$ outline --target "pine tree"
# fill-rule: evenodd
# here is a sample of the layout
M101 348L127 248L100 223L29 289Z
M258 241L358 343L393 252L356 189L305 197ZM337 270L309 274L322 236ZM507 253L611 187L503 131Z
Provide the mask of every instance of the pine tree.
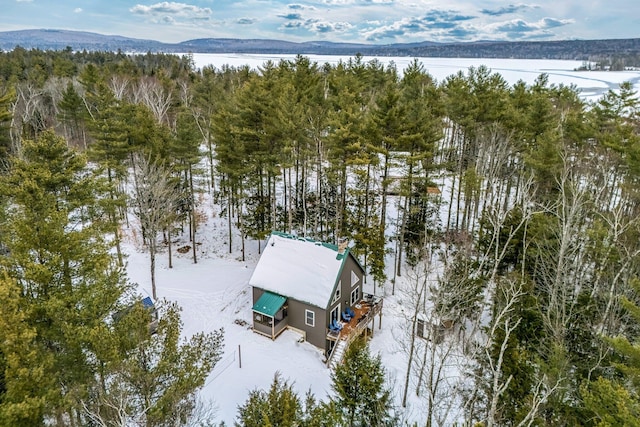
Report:
M199 146L202 141L202 136L198 130L198 124L194 117L184 109L177 113L176 122L175 137L173 141L172 154L174 161L174 169L181 173L183 180L182 187L185 191L184 201L188 200L186 210L189 214L189 218L190 240L192 241L193 253L193 262L197 263L196 239L197 223L196 200L194 181L194 170L201 157ZM170 234L170 225L167 231ZM168 241L170 246L170 235Z
M360 156L364 154L365 117L367 110L363 93L366 82L357 77L363 66L359 58L355 63L351 61L347 64L340 63L332 71L330 76L331 88L331 95L330 99L331 109L328 114L328 120L329 132L326 139L326 150L329 166L326 170L327 181L331 191L336 193L333 209L333 218L326 218L328 226L333 222L332 232L334 241L350 236L350 228L348 222L348 184L349 168L356 160Z
M70 81L62 95L62 98L58 104L59 111L58 116L64 127L65 134L70 142L86 149L87 145L84 120L86 115L86 112L83 100L74 87L73 83Z
M605 342L614 350L616 363L612 363L617 372L605 371L605 376L583 383L579 390L584 402L585 410L594 415L599 422L596 426L614 426L618 425L633 426L640 425L638 419L640 412L640 345L637 341L637 326L640 322L640 308L637 301L621 294L620 302L630 319L632 323L625 333L617 336L604 338ZM634 279L631 284L636 292L640 291L640 281Z
M389 171L392 166L391 161L392 152L396 151L403 132L402 125L402 121L405 114L404 105L400 103L400 93L396 74L390 80L384 89L382 94L376 100L376 107L372 113L373 131L372 139L379 142L380 146L379 149L383 157L381 182L382 192L380 225L381 233L384 235L386 228L387 194L390 182Z
M264 427L268 426L275 427L294 427L299 426L302 418L302 404L292 385L282 379L280 373L276 373L269 390L267 391L256 389L251 391L245 404L238 407L238 427Z
M88 101L92 106L89 111L91 118L89 125L89 129L94 141L91 145L88 154L90 160L98 163L104 169L110 187L108 203L106 204L107 212L114 235L119 264L124 266L122 252L120 246L120 234L119 229L120 217L120 211L126 208L126 202L120 186L126 175L126 160L130 153L126 131L127 127L123 110L108 87L102 83L90 84L96 91L88 94Z
M588 384L581 387L581 391L586 410L595 415L594 418L598 420L597 427L623 426L634 427L640 426L640 401L637 396L618 383L614 381L600 377L596 380Z
M407 67L400 85L401 102L403 109L402 133L397 142L397 150L404 152L404 161L406 165L401 187L402 202L400 227L398 239L397 274L401 275L402 254L406 249L423 248L428 228L421 219L426 221L427 211L426 207L429 202L426 189L429 183L430 174L434 168L434 162L435 142L441 138L443 125L440 95L433 79L424 69L422 65L416 60ZM408 227L417 221L420 225L412 230Z
M216 112L220 107L223 102L225 93L222 81L222 73L218 73L215 68L204 66L194 83L190 86L190 90L193 95L192 105L187 106L189 110L192 114L201 138L207 149L207 154L209 165L209 176L211 188L215 190L214 159L214 153L215 139L212 132L213 128L213 121Z
M14 96L14 92L8 92L0 95L0 170L4 169L7 158L11 150L10 125L11 113L9 109L10 103Z
M335 407L341 418L341 425L351 427L372 427L393 426L396 420L393 414L390 390L385 387L385 372L379 355L374 357L369 354L368 346L363 339L358 339L351 344L346 352L343 364L338 365L332 376L332 387L336 394L333 400Z
M104 182L87 169L84 158L68 149L65 141L49 131L42 133L37 141L24 141L22 158L13 158L10 172L0 179L0 192L9 202L9 208L0 226L0 230L8 255L2 258L2 263L12 281L4 281L6 299L0 308L0 316L6 322L0 330L0 351L7 361L5 373L6 397L0 406L0 417L10 425L35 425L46 418L60 424L75 416L77 399L87 391L85 387L93 378L91 356L104 320L115 308L125 286L121 272L115 265L109 252L110 244L104 239L105 225L101 220L103 213L97 200L105 194Z
M104 338L96 350L99 380L92 384L91 392L83 403L84 413L91 420L101 425L180 426L187 425L195 407L197 391L203 386L208 375L221 357L223 345L223 330L207 333L199 333L185 340L181 337L183 324L180 319L180 308L174 303L163 303L159 308L157 327L150 325L151 315L139 301L102 334Z
M339 419L335 410L335 406L330 400L328 403L318 402L310 390L306 395L303 401L294 390L292 385L287 380L283 380L280 373L276 372L272 383L268 391L256 389L249 392L249 396L244 404L238 407L238 412L236 426L240 427L263 427L267 426L278 427L327 427L339 425Z
M3 274L0 280L0 297L3 301L0 319L0 337L3 341L0 350L1 359L0 363L2 383L0 390L0 425L22 427L27 427L41 424L45 414L46 399L54 395L49 391L56 386L47 373L52 364L51 354L44 355L39 351L36 339L37 333L35 327L28 325L28 315L24 311L22 301L21 290L16 281Z

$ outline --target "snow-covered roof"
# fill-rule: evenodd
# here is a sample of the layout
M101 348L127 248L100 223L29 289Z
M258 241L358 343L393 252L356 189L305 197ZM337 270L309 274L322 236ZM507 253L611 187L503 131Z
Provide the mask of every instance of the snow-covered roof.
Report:
M333 290L341 271L343 263L348 255L348 249L342 254L338 254L338 248L334 245L274 232L269 238L259 261L249 282L253 286L320 307L325 308L332 296Z

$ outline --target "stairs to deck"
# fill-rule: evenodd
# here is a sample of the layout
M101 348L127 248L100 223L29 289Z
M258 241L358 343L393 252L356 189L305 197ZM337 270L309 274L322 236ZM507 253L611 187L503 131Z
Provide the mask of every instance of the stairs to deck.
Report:
M327 366L332 370L336 369L335 368L342 360L347 347L347 340L341 339L336 342L336 344L331 353Z

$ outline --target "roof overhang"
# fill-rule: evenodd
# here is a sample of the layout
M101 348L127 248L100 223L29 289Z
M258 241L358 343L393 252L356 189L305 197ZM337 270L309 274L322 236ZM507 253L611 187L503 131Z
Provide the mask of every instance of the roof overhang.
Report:
M253 311L270 317L274 317L276 313L280 310L286 301L286 298L280 295L267 291L265 291L254 305L253 307Z

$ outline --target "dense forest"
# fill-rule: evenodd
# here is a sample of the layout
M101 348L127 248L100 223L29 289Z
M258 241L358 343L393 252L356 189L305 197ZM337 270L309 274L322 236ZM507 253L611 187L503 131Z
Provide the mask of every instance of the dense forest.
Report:
M131 215L139 220L150 257L152 284L158 244L171 247L171 234L186 232L195 243L198 233L198 193L211 192L228 223L229 252L234 239L262 240L274 229L335 243L348 240L378 288L392 294L399 275L413 286L406 293L408 367L404 392L420 394L429 410L425 425L446 425L450 402L458 402L463 424L493 426L639 425L640 410L640 279L640 101L628 82L593 103L585 103L573 87L550 85L544 74L532 85L509 83L482 65L436 82L417 60L402 72L358 56L334 66L312 63L306 58L265 64L258 70L228 67L195 69L188 56L13 49L0 54L0 296L0 425L207 425L195 394L219 356L224 332L198 335L181 345L179 308L165 304L156 333L149 334L149 313L137 302L125 276L119 234ZM240 425L396 425L381 377L379 361L366 355L366 345L357 344L361 366L344 366L333 375L337 391L350 373L375 372L371 402L353 402L346 391L337 401L319 404L309 395L306 402L277 377L270 392L254 391L239 411ZM443 377L457 354L464 381L449 389ZM388 211L391 198L398 203L392 218ZM293 408L290 412L273 411L275 406Z

